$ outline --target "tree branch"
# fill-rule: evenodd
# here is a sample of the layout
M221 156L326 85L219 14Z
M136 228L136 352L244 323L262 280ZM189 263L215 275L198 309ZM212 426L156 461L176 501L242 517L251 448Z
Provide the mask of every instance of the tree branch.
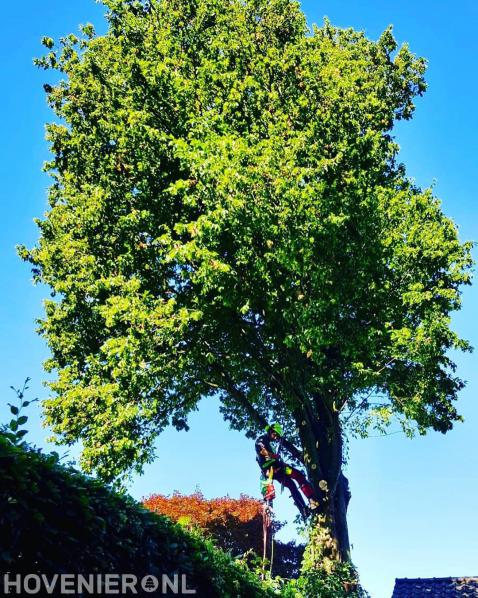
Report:
M256 410L249 400L246 394L237 388L232 379L225 371L220 368L217 368L217 372L221 375L224 381L224 389L244 407L251 419L257 423L260 427L265 428L268 424L267 420ZM282 445L289 453L292 457L303 465L305 465L302 452L286 438L282 438Z

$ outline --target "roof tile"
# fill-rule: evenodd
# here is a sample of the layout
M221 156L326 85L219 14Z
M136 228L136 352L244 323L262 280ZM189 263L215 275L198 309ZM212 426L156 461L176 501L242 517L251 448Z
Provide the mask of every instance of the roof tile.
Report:
M395 580L395 586L392 598L478 598L478 577L448 577L446 578L419 578L413 579L403 578Z

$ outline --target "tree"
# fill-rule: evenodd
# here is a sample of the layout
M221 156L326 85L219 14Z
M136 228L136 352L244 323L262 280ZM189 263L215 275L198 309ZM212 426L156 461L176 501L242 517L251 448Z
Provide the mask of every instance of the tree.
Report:
M153 494L143 501L144 506L154 512L167 516L183 525L198 528L204 533L214 539L218 547L230 553L234 557L251 557L250 552L254 553L256 558L262 555L263 549L263 501L244 495L237 499L226 497L207 499L198 491L190 495L186 495L176 492L171 496ZM293 541L285 543L275 538L274 543L274 557L272 565L273 574L285 578L294 578L298 576L303 552L303 545L298 545ZM274 534L284 527L282 523L274 521Z
M321 501L313 535L312 562L350 558L346 518L347 490L342 473L344 440L350 432L366 434L371 425L383 428L396 417L408 432L448 431L459 418L454 402L462 385L449 351L470 349L450 328L450 313L460 307L460 286L470 282L470 243L460 244L455 224L445 216L432 190L414 185L397 159L398 147L391 134L394 122L412 117L415 97L425 91L425 62L403 45L399 50L389 28L376 42L351 29L337 29L328 22L310 30L297 4L288 0L152 0L107 0L109 31L98 38L89 24L80 38L70 35L56 47L50 37L43 40L50 52L37 63L62 73L63 81L47 88L49 102L60 120L47 126L53 157L47 165L53 180L37 246L19 253L33 265L35 279L53 289L40 328L52 352L45 368L56 373L43 411L59 442L83 441L82 466L109 481L154 459L154 439L168 424L187 429L187 417L203 397L218 396L229 425L252 436L269 420L279 420L287 431L289 451L304 465Z

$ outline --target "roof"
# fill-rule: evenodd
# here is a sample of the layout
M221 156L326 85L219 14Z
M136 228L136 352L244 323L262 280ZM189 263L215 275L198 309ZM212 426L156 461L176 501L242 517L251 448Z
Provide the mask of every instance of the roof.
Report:
M447 577L445 578L439 578L395 579L395 586L392 598L478 598L478 577Z

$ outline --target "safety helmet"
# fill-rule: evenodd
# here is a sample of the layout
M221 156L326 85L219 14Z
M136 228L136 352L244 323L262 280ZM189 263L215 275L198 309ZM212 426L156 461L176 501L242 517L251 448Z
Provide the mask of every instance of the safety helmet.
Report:
M268 432L272 430L276 432L279 436L282 436L283 435L283 431L282 426L278 423L276 422L266 426L265 429Z

